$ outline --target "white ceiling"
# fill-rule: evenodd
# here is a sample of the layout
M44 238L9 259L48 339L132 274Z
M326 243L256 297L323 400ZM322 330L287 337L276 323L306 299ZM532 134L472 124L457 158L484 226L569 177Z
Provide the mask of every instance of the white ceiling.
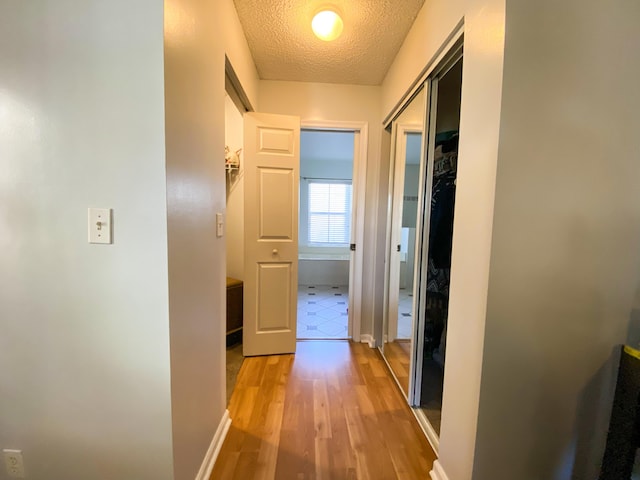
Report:
M259 74L260 79L368 85L380 85L384 77L425 0L294 0L234 0L235 5ZM344 30L341 36L333 42L325 42L315 37L311 29L311 18L324 7L334 7L343 18Z

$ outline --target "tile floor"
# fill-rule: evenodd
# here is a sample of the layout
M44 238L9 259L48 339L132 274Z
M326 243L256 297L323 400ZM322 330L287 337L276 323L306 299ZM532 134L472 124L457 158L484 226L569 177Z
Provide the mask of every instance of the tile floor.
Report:
M312 285L299 285L298 290L298 314L297 335L299 339L348 339L348 286Z
M412 290L400 289L399 295L398 312L398 322L397 339L410 339L412 331L412 303L413 301Z
M298 290L298 331L297 335L299 339L317 339L321 338L342 339L348 338L348 286L310 285L299 285ZM398 316L398 339L410 339L412 331L412 291L401 289L399 293Z

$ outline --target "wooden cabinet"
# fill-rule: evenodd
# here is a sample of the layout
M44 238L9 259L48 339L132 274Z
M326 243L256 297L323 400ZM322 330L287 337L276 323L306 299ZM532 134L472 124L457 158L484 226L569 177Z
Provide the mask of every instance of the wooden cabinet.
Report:
M227 346L229 346L242 341L243 315L243 281L229 277L227 277L227 290L226 299L227 305L226 326Z

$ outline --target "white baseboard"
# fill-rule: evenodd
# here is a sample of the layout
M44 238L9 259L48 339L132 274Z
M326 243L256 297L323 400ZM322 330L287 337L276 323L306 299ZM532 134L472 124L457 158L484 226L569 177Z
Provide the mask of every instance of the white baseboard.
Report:
M231 424L231 420L228 409L227 411L226 409L214 435L211 443L207 451L202 464L195 480L209 480L212 471L216 460L228 432Z
M368 334L362 334L361 333L360 338L361 343L367 343L370 347L371 348L375 348L375 342L372 335Z
M437 459L435 461L433 466L433 470L431 470L430 475L432 480L448 480L448 478L443 468Z

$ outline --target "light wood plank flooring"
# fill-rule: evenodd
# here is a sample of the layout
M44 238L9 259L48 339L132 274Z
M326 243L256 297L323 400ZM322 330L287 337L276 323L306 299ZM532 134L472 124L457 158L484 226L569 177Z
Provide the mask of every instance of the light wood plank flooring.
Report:
M390 367L393 371L404 393L408 396L408 391L410 367L411 340L396 340L393 342L384 343L384 354Z
M232 425L210 478L214 480L240 479L287 480L358 479L384 480L403 479L428 479L435 456L378 351L367 346L346 341L304 341L298 343L296 355L288 355L245 358L229 407Z

